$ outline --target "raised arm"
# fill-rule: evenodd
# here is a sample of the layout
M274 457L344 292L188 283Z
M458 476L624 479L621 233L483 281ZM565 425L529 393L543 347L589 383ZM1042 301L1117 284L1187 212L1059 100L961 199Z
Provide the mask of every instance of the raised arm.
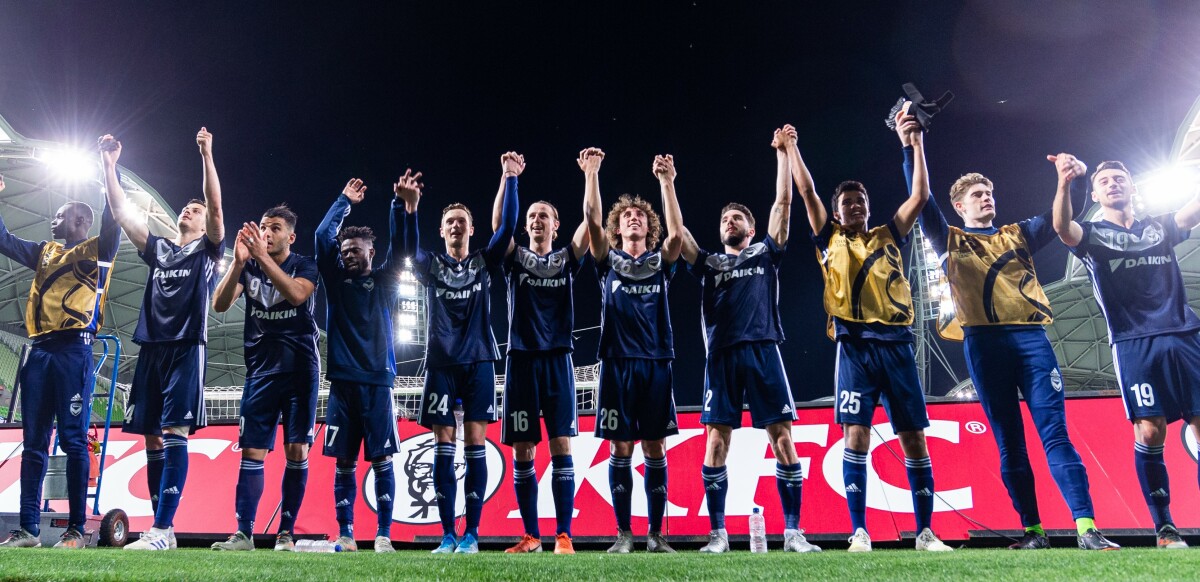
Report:
M948 224L932 193L921 211L918 220L926 237L939 258L943 257L946 253L948 236ZM907 188L912 192L914 180L914 150L909 141L909 136L898 125L897 130L903 147L903 170Z
M30 269L36 269L42 245L14 236L7 228L1 216L0 219L0 253L14 261ZM5 189L4 176L0 176L0 193Z
M662 195L665 221L667 233L662 244L661 255L666 262L673 263L678 259L682 251L682 239L683 223L674 185L676 171L673 160L673 155L657 155L652 166L652 171L658 179ZM696 256L685 257L689 264L695 261Z
M792 188L786 143L790 141L794 147L796 139L796 133L795 128L787 124L781 129L775 131L771 147L775 148L777 162L776 198L772 206L768 226L768 234L780 248L786 247L789 236L790 224L790 214L792 199ZM685 254L688 245L685 240Z
M117 162L122 151L122 144L110 135L104 135L99 140L104 176L107 207L139 253L145 250L149 234L147 222L140 210L128 202L116 170Z
M904 115L898 119L897 132L907 136L907 142L913 149L913 172L909 196L898 209L894 217L894 222L898 231L903 235L907 235L911 230L930 196L928 172L923 141L923 130L914 115Z
M337 265L339 251L337 239L343 221L350 212L352 205L359 203L364 199L367 188L360 179L352 178L346 185L316 229L315 236L315 245L316 257L319 268L324 269Z
M805 204L811 232L815 234L821 232L828 220L828 215L822 201L817 196L811 174L801 158L795 138L795 131L793 127L789 133L793 136L785 145L790 173L800 196Z
M239 233L234 245L233 260L218 284L214 294L212 306L215 311L222 313L227 312L242 292L243 288L240 282L240 276L244 269L246 262L250 257L249 251ZM269 261L274 264L273 260Z
M1070 188L1071 183L1075 178L1086 175L1086 166L1071 154L1061 153L1057 155L1048 155L1047 159L1055 164L1058 180L1053 206L1053 226L1061 241L1069 247L1076 247L1082 242L1083 234L1083 227L1073 219L1073 212Z
M202 159L203 171L203 189L206 205L206 235L213 244L223 241L225 233L223 222L223 213L221 189L212 154L212 134L203 126L197 134L196 139Z
M400 216L400 231L398 239L394 238L393 242L399 245L398 251L400 257L412 257L414 262L422 263L427 259L419 246L419 233L417 225L417 210L420 200L423 195L423 184L419 181L422 175L420 171L414 175L411 169L407 169L405 174L394 185L394 190L397 200L403 202L403 212ZM397 218L397 214L393 211L393 219ZM394 210L399 206L394 203Z
M598 174L605 155L599 148L587 148L580 152L577 162L585 177L584 208L584 216L590 237L589 245L594 259L601 261L607 257L609 246L605 231L602 206L599 187Z
M498 225L493 221L494 233L489 242L486 253L491 258L491 262L495 263L512 252L515 247L515 242L514 238L520 209L517 178L523 172L525 165L523 156L514 152L507 152L501 156L503 188L496 203L500 205L500 220Z

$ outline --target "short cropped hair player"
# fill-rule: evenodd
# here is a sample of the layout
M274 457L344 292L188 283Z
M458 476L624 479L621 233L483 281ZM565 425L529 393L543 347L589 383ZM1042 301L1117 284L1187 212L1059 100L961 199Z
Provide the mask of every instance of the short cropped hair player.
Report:
M403 255L412 258L414 276L426 288L428 315L425 383L417 423L433 431L437 442L434 457L434 484L444 539L432 553L478 553L478 532L487 483L486 426L496 420L494 360L500 359L490 322L490 296L491 270L500 267L512 239L519 211L518 178L525 166L523 157L512 151L501 156L504 189L500 224L485 248L470 252L469 239L474 229L471 213L463 204L451 204L442 211L439 231L444 241L444 252L426 252L420 248L416 209L423 195L420 189L396 190L403 203ZM457 423L453 410L457 399L463 403L466 529L461 538L454 536L457 484L455 465Z
M784 551L813 552L821 549L807 541L799 529L803 471L791 437L792 422L797 419L793 397L778 346L784 339L779 309L779 268L788 245L792 189L786 148L795 142L795 130L790 125L775 131L771 144L777 159L776 190L765 239L754 244L755 218L748 207L734 202L723 207L720 217L720 237L724 252L711 252L699 249L690 233L685 235L682 253L692 273L701 279L703 320L707 352L701 421L707 432L705 459L701 468L711 527L708 544L699 551L718 554L730 550L725 526L725 505L728 488L726 461L734 429L741 427L743 402L748 402L753 426L767 431L777 461L776 484L784 514Z
M1065 153L1047 157L1056 164L1058 184L1053 210L1054 226L1061 240L1086 265L1098 304L1105 315L1116 373L1127 415L1134 427L1134 463L1145 500L1155 524L1158 547L1170 549L1186 548L1170 514L1170 485L1163 455L1168 424L1180 419L1190 424L1194 435L1200 437L1200 329L1200 319L1190 306L1174 247L1189 238L1192 230L1200 223L1200 193L1175 213L1136 218L1133 198L1137 192L1129 170L1119 161L1102 162L1090 177L1091 199L1100 205L1101 219L1081 223L1073 220L1069 188L1072 181L1086 175L1086 167L1073 156Z
M910 194L886 225L868 229L870 206L865 186L852 180L839 184L832 198L832 221L816 194L808 171L795 148L787 149L791 171L805 205L825 282L824 305L830 317L828 334L837 341L835 418L845 431L843 470L846 496L854 534L850 539L850 552L871 552L871 543L865 520L868 453L875 407L883 404L902 447L915 511L918 551L950 551L931 531L934 479L924 432L929 423L913 350L911 294L900 251L929 195L920 125L913 116L906 116L898 122L897 132L908 134L915 151L916 169Z
M502 443L513 447L513 483L525 533L518 543L505 551L512 554L542 551L538 514L538 481L534 464L537 443L543 439L538 417L543 418L551 456L551 486L557 522L554 553L574 554L571 534L575 481L570 438L578 434L572 352L574 313L572 290L575 278L588 255L589 237L586 221L582 221L566 246L555 250L552 242L557 238L560 224L558 211L550 202L537 201L527 209L524 228L529 240L527 247L510 240L503 268L508 280L509 336L502 418ZM586 172L597 172L604 153L591 148L580 153L578 164ZM502 179L493 214L493 228L501 229L506 179ZM585 189L584 217L592 206L600 207L598 187Z
M234 258L216 289L213 305L217 312L227 312L239 295L245 298L244 347L246 378L240 410L239 440L242 456L236 491L235 508L238 529L227 541L212 544L214 550L254 550L253 528L264 485L264 463L267 453L274 448L276 428L282 421L286 464L282 481L280 518L275 551L293 551L293 530L304 495L308 474L308 452L313 441L320 370L318 347L319 333L314 316L318 271L315 259L291 252L298 216L284 204L265 210L259 223L245 223L234 241Z
M204 397L208 313L225 247L221 189L212 154L213 135L203 128L196 135L204 172L204 200L191 200L183 209L177 222L178 234L173 241L151 233L141 211L128 203L115 168L122 146L110 136L103 136L101 146L108 201L114 216L149 268L139 320L133 339L140 347L122 431L145 436L148 485L155 514L153 526L125 550L164 550L176 548L173 525L188 473L188 434L207 425Z
M964 228L949 226L934 197L926 203L919 221L946 274L954 306L953 314L943 314L938 329L944 338L963 342L965 361L1000 452L1000 474L1025 531L1023 537L1008 547L1023 550L1051 547L1041 521L1032 466L1029 460L1020 403L1023 397L1040 438L1052 475L1075 520L1081 546L1093 550L1113 547L1095 527L1094 512L1086 469L1068 434L1062 377L1044 327L1053 321L1049 302L1037 278L1032 255L1056 237L1049 212L1009 225L993 226L997 208L991 181L979 173L969 173L956 180L950 190L951 205L964 222ZM905 178L911 183L913 172L913 147L902 133Z
M21 454L20 495L20 525L0 547L40 547L41 493L48 460L52 423L56 423L60 448L67 457L68 525L55 548L83 549L89 462L87 435L94 370L92 343L103 322L103 304L121 234L107 203L102 211L98 236L87 237L95 218L91 206L75 200L60 207L50 223L51 241L33 242L12 235L0 218L0 252L15 263L35 271L25 314L26 330L32 342L27 359L20 371L23 450ZM0 175L0 192L6 187Z
M389 222L391 236L383 264L373 267L375 234L368 226L342 226L352 207L363 202L367 188L360 179L350 179L316 230L315 243L317 266L325 289L327 337L326 378L331 381L322 454L336 459L333 493L339 533L336 543L346 550L357 550L353 529L357 482L356 473L359 451L372 465L378 522L373 546L376 553L394 552L390 537L395 489L392 455L398 451L399 438L392 390L396 373L391 308L397 295L401 262L399 235L404 206L398 195L391 203ZM419 175L407 171L394 186L395 190L420 189Z
M674 358L673 337L667 300L669 283L675 272L682 245L682 232L670 229L661 249L655 250L663 231L659 216L648 202L637 196L622 195L609 211L606 221L602 223L600 209L593 207L587 216L591 249L602 291L602 327L599 351L601 363L595 436L610 441L609 484L618 530L617 541L608 549L609 553L630 553L634 545L631 526L633 481L632 458L636 441L640 441L645 460L644 486L648 508L647 552L674 553L662 531L668 488L665 438L678 433L671 364ZM664 209L674 205L674 165L669 156L656 156L652 166L664 198ZM598 174L587 172L588 187L598 189Z

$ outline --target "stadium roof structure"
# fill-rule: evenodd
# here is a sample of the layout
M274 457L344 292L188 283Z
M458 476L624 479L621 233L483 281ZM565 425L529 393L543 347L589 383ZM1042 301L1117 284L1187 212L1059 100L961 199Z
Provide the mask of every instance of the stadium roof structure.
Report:
M1068 260L1063 279L1047 285L1045 289L1056 318L1047 331L1060 365L1066 390L1119 390L1114 372L1105 319L1095 300L1086 268L1073 254ZM1200 99L1196 100L1178 131L1171 152L1171 165L1164 169L1134 176L1138 188L1137 213L1138 218L1176 210L1195 196L1200 188ZM1194 236L1175 248L1190 303L1193 309L1200 310L1200 236ZM1100 215L1099 205L1093 203L1082 216L1085 221L1094 219Z
M6 187L0 194L0 212L9 230L18 237L34 241L46 240L49 235L49 223L59 207L69 201L81 201L91 205L98 215L92 233L98 233L100 209L105 205L99 175L99 160L95 150L84 152L63 144L26 138L18 133L0 116L0 175L4 176ZM122 341L124 353L120 365L120 381L129 382L138 348L132 341L140 310L148 269L128 239L123 234L105 308L105 331L117 335ZM242 344L244 313L242 302L237 302L225 314L211 313L209 324L207 385L238 386L244 383ZM25 337L24 313L32 277L31 271L0 255L0 329ZM177 215L155 189L127 168L120 167L121 183L129 199L144 212L151 233L171 238L177 234ZM231 251L227 250L226 261L230 260Z

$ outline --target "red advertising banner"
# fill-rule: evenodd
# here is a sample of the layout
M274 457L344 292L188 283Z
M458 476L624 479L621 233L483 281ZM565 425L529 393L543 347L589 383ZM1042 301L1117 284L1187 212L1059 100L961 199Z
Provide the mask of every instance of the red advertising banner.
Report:
M979 403L930 403L931 427L926 431L936 482L934 528L943 539L966 539L968 531L982 529L956 514L955 510L995 530L1021 528L999 475L999 454ZM1099 525L1103 528L1153 528L1133 469L1132 430L1118 398L1068 399L1069 432L1086 466ZM222 534L234 530L234 494L240 459L236 426L213 426L198 432L190 441L189 478L175 522L177 532ZM801 408L792 432L805 472L801 526L813 535L850 532L842 475L842 432L829 408ZM441 534L432 483L433 435L409 420L400 423L401 450L394 458L397 481L392 539L400 541ZM745 428L735 431L729 456L728 529L732 535L747 534L747 517L755 506L764 507L769 532L781 532L782 520L775 484L775 462L764 430ZM880 411L869 453L868 525L874 540L893 540L914 529L913 506L898 441ZM679 414L680 435L668 439L669 497L666 528L669 535L705 535L709 526L700 469L706 441L698 413ZM608 483L608 446L591 434L595 417L580 417L581 435L572 440L576 477L574 536L613 536L616 529ZM119 507L128 513L133 531L148 529L152 517L146 483L144 446L140 438L115 432L109 444L101 511ZM499 424L489 427L487 454L488 476L481 536L517 536L523 533L511 480L511 451L500 443ZM1183 526L1194 525L1200 512L1200 496L1194 495L1196 440L1177 422L1166 447L1167 464L1176 487L1188 493L1173 496L1173 512ZM297 533L337 533L332 488L334 461L315 453L311 458L307 495L296 527ZM1071 516L1048 470L1033 423L1026 414L1025 424L1043 523L1050 529L1073 529ZM0 459L11 458L0 470L0 512L19 511L20 428L0 430ZM266 485L255 528L264 531L279 502L284 460L279 446L266 460ZM550 455L544 443L538 449L536 465L540 485L539 502L543 530L554 531ZM360 488L356 508L357 531L374 532L374 482L368 462L359 463ZM646 529L646 504L642 482L641 451L635 453L634 531ZM463 511L461 446L456 469L459 478L458 513ZM55 501L51 506L65 512L66 502Z

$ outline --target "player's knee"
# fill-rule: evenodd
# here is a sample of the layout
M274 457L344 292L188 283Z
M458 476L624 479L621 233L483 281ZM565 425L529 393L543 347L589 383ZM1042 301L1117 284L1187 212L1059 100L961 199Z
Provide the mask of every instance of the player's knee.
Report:
M631 457L633 454L635 442L630 441L610 441L610 455L618 457Z
M161 435L145 435L144 438L146 449L151 450L160 450L164 448L163 439Z
M925 436L923 430L915 430L913 431L903 431L898 434L902 449L904 451L906 458L923 458L928 456L928 451Z
M856 451L866 451L870 444L870 427L862 425L846 424L844 427L844 438L847 448Z
M242 458L257 461L261 461L265 460L267 453L267 449L242 448Z
M336 467L340 469L352 469L356 468L357 464L356 459L336 459Z
M664 458L666 449L665 444L665 440L644 440L641 444L644 456L648 458Z
M307 459L309 451L309 445L305 443L287 443L284 447L285 455L288 461L302 461Z
M1135 434L1135 439L1142 444L1152 446L1159 446L1164 444L1166 439L1166 422L1164 417L1152 417L1150 418L1142 418L1136 419L1134 424Z
M571 442L569 437L557 437L549 440L549 448L552 456L556 456L571 455Z
M535 443L527 442L518 442L513 444L513 457L515 461L526 462L533 461L535 457L536 449Z
M456 439L456 426L434 425L433 430L437 443L454 443Z
M392 458L390 454L383 456L371 459L370 460L373 466L377 465L381 463L388 463Z
M173 426L171 427L165 427L162 429L164 434L169 434L186 438L190 435L190 427L182 426Z

